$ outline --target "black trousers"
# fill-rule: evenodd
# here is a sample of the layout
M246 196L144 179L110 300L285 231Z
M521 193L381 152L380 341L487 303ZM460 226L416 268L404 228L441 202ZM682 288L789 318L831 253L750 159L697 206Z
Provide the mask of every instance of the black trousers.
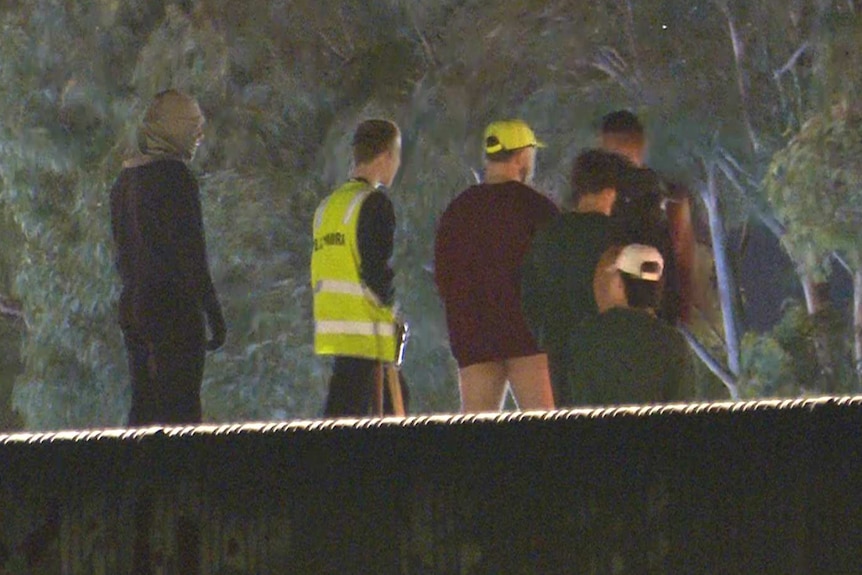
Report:
M341 356L335 356L324 413L325 417L357 416L362 417L375 415L376 368L380 365L379 361L361 358ZM384 385L383 402L384 415L393 413L391 396L388 390L388 385ZM399 384L401 388L405 409L409 401L407 386L402 374L399 371Z
M128 420L129 427L154 424L193 424L201 422L202 414L200 395L206 352L205 327L202 318L199 322L194 320L186 323L181 330L163 333L152 342L133 334L124 332L124 337L131 379L132 400Z

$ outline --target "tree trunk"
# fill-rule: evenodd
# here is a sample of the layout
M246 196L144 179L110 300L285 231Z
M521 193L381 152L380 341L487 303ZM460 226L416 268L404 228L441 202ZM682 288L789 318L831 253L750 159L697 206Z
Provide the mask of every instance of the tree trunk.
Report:
M819 376L818 387L828 394L836 393L837 387L835 360L831 344L827 318L825 317L829 312L831 308L828 291L828 284L816 281L811 273L806 271L800 271L799 276L805 297L807 312L814 325L814 347L819 369Z
M750 143L753 151L756 155L760 150L761 146L755 131L749 110L749 104L750 100L748 88L748 83L743 64L745 46L743 40L737 27L735 19L727 0L715 0L716 4L725 17L731 44L733 49L737 83L737 88L740 94L742 119L748 133Z
M736 306L737 296L737 286L729 256L728 239L721 214L715 175L715 165L710 162L704 162L707 177L705 185L701 187L701 193L708 212L708 219L713 248L720 303L723 319L725 341L727 349L727 358L728 368L734 377L739 377L741 370L741 339Z

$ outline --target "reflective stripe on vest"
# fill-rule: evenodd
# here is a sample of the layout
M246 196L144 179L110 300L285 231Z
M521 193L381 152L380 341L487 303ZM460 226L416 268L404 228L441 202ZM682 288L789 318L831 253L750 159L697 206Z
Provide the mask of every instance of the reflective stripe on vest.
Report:
M371 192L366 191L362 191L364 192L357 193L355 197L351 202L348 207L346 211L343 220L343 224L347 225L351 219L354 213L357 208L366 198Z
M364 297L370 300L376 305L382 305L374 292L362 284L344 281L332 280L319 280L314 288L314 293L331 293Z
M372 336L378 335L383 336L395 336L395 328L394 324L352 321L318 321L315 325L315 329L318 334L338 334L349 335Z
M375 293L362 283L360 274L361 264L357 236L358 222L362 204L371 192L367 184L359 182L349 182L335 191L320 204L314 216L314 249L312 254L311 279L314 294L315 352L321 355L340 355L390 361L394 361L396 346L395 320L393 310L381 304Z

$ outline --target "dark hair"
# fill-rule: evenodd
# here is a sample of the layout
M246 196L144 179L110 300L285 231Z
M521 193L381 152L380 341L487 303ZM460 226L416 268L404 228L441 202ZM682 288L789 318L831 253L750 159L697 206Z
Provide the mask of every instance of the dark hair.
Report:
M629 243L640 243L657 246L664 246L669 239L668 221L663 202L667 196L664 186L659 175L651 169L631 166L622 172L617 189L617 200L610 215L616 220L617 232Z
M608 188L617 189L627 170L631 169L630 162L622 156L608 151L597 149L590 149L583 152L576 157L573 163L571 182L572 195L571 200L573 204L577 204L578 200L585 195L597 194Z
M650 281L641 279L624 272L620 272L623 282L629 307L640 309L657 309L660 305L663 292L664 282L663 278L658 281Z
M601 134L611 134L628 136L632 136L643 139L644 135L644 128L637 116L628 110L618 110L605 115L602 119L601 124Z
M357 127L352 140L353 158L356 165L366 164L372 161L381 154L390 150L396 138L400 134L399 129L395 123L388 120L372 119L363 122Z

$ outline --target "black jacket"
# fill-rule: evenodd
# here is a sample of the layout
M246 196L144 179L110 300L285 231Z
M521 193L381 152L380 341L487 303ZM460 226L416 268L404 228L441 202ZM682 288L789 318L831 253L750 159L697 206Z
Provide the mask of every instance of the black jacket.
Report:
M110 192L111 222L116 251L116 263L123 286L120 303L120 324L124 331L154 339L164 337L166 333L198 328L205 312L210 319L223 322L221 310L208 266L198 184L188 167L180 160L164 159L123 169Z

